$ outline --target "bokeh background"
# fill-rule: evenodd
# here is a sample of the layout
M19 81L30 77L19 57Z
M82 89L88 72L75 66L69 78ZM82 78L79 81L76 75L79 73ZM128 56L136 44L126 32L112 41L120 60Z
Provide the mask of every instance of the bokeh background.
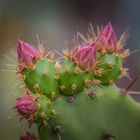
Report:
M137 52L129 57L125 63L125 66L130 68L130 75L132 79L135 78L140 71L140 0L0 0L0 70L1 68L0 75L0 140L17 140L20 134L25 131L26 126L21 126L17 117L13 110L15 98L21 93L21 83L18 82L15 73L16 57L14 52L16 51L16 42L17 38L19 38L34 45L37 43L36 34L38 34L40 39L44 41L45 48L49 47L50 50L54 49L58 50L62 50L65 46L66 42L70 48L71 46L72 39L77 30L78 32L86 33L90 22L94 25L106 25L110 20L119 38L121 33L128 29L130 35L127 41L127 45L132 51L137 50ZM128 79L124 78L118 82L120 87L126 87L130 82ZM139 79L132 88L131 90L140 91ZM135 98L139 98L136 95Z

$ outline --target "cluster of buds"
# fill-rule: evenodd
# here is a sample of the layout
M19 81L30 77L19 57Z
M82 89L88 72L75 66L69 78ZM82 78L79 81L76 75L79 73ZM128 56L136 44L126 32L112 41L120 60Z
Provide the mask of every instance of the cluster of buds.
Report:
M122 35L118 41L117 38L112 26L111 23L108 23L99 33L96 37L95 39L89 39L93 41L90 41L90 43L87 39L87 43L79 47L78 47L70 52L64 51L64 55L70 59L72 59L75 63L80 65L85 68L94 68L98 61L98 52L101 52L103 54L107 54L105 53L112 54L116 55L121 54L123 58L124 55L124 58L128 56L129 55L129 51L127 50L122 49L122 48L124 44L123 39L124 41L126 37L126 33L122 34Z

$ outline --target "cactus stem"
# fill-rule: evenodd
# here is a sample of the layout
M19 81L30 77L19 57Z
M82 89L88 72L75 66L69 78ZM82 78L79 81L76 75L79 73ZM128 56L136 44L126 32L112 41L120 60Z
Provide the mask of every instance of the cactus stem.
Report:
M77 86L76 84L72 84L71 88L73 91L76 90Z
M73 96L68 96L67 99L68 102L72 103L74 100Z

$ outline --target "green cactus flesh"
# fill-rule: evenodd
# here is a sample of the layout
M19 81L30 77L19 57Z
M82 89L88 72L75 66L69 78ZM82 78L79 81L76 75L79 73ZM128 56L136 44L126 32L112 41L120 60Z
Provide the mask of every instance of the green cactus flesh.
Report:
M56 97L55 96L59 94L60 93L59 89L59 85L58 81L55 77L57 73L56 74L56 70L54 64L50 61L46 59L41 60L37 61L34 65L35 68L33 70L31 69L27 69L24 71L25 81L26 84L29 89L34 93L41 93L52 99Z
M65 60L63 64L62 65L62 71L60 77L60 87L62 86L65 88L62 90L63 94L68 95L73 95L71 94L82 92L84 88L85 88L89 86L88 83L86 85L86 81L89 81L89 83L93 80L94 76L94 71L92 70L89 72L88 73L81 69L80 66L79 66L75 64L70 60ZM80 69L80 72L76 73L76 69ZM76 87L71 87L74 86ZM65 70L66 68L66 72Z
M116 56L113 54L107 54L103 55L103 54L99 56L97 67L101 69L102 71L102 72L101 76L96 76L96 78L100 80L102 85L108 85L112 82L115 82L118 78L119 80L120 73L121 75L122 61L123 63L122 58L120 55Z
M129 95L122 95L120 90L116 87L111 86L109 87L99 88L95 90L96 94L97 95L93 98L89 97L86 95L81 93L74 96L74 99L72 103L68 102L66 96L63 96L59 98L53 103L53 107L59 112L54 119L49 120L49 125L40 129L39 130L39 134L40 140L56 140L60 139L57 134L53 130L54 127L58 125L62 127L62 129L59 136L61 135L61 139L64 140L79 140L77 139L84 140L139 140L140 138L140 104L136 103ZM115 138L105 138L105 134L109 134L113 136Z
M43 95L42 94L39 98L38 96L37 103L39 107L39 108L36 113L35 118L35 122L41 125L42 124L46 122L52 117L54 116L53 110L52 107L52 101L51 103L50 99Z

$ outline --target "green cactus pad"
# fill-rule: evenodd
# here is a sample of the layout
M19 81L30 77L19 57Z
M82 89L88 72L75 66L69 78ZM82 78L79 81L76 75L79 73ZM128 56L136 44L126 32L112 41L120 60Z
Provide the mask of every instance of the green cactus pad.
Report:
M103 54L105 55L100 55L98 60L98 64L97 67L102 70L102 72L101 76L96 76L96 78L100 80L102 85L108 85L115 82L118 78L119 80L120 73L121 75L122 61L122 57L120 55L116 56L113 54Z
M62 71L60 77L60 87L65 88L62 90L63 94L68 95L73 95L74 93L78 93L83 91L84 88L88 87L88 82L91 83L94 77L94 72L92 69L90 72L86 72L79 67L79 66L75 64L70 60L65 60L62 65ZM80 72L76 73L76 69L80 69ZM73 88L72 87L74 88L75 85L75 89L71 89ZM86 83L87 80L87 85Z
M43 95L42 95L38 98L37 102L39 106L39 108L37 112L36 113L35 118L35 122L39 124L43 124L48 122L48 120L54 116L55 116L54 111L52 108L52 103L50 99Z
M115 87L111 86L113 87L107 87L102 89L100 88L96 90L96 97L92 98L82 94L77 95L72 103L69 103L66 98L67 97L62 97L53 103L53 106L59 113L56 118L53 119L49 121L49 128L48 126L41 129L39 129L39 132L40 140L58 140L58 138L61 134L61 140L79 140L77 139L84 140L111 140L106 138L105 137L106 134L110 134L115 137L113 140L139 140L140 138L140 104L136 103L129 95L121 95L121 93L119 89ZM53 130L53 128L58 125L61 126L62 129L59 136Z
M54 99L56 95L58 95L60 93L58 80L55 78L56 74L56 70L54 64L50 61L46 59L45 59L37 61L34 65L35 67L35 69L34 70L28 69L27 68L24 72L25 78L25 82L28 88L34 93L41 93L52 99Z

